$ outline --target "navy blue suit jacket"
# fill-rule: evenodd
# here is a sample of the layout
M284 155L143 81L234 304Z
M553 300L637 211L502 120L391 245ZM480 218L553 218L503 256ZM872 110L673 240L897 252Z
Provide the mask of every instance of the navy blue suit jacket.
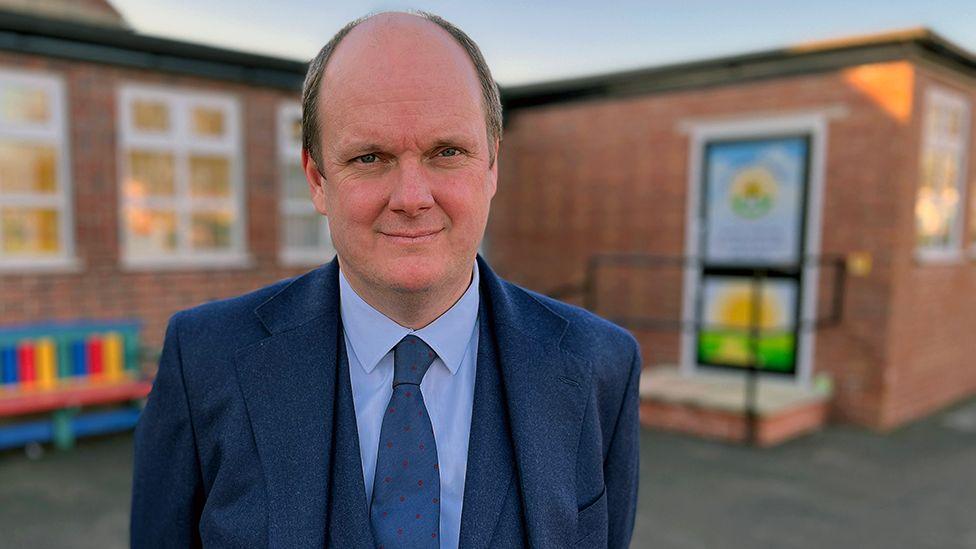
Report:
M340 338L338 264L335 260L312 271L236 298L213 302L177 313L170 319L156 381L136 430L131 527L132 547L309 547L372 548L350 385ZM626 331L587 312L504 282L478 257L481 279L480 340L460 539L461 548L538 547L627 547L632 533L638 486L638 381L641 363L637 343Z

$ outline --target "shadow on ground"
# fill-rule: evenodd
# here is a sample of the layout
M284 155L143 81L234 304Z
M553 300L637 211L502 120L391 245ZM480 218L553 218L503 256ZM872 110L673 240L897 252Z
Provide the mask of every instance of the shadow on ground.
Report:
M833 427L821 433L765 451L656 432L643 432L640 497L633 549L751 548L802 549L843 548L976 549L976 398L885 436L847 427ZM131 467L132 437L128 434L81 441L73 452L48 451L38 460L30 460L21 451L0 453L0 547L112 549L126 547Z

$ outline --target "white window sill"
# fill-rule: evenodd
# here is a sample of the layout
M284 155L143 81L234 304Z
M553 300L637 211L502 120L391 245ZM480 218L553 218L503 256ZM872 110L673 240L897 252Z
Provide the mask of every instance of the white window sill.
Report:
M916 249L915 254L915 260L917 264L924 265L945 265L950 266L964 263L965 259L961 251L957 249L949 250L945 250L933 249L929 250L923 249Z
M53 274L62 273L75 273L83 271L83 264L78 258L72 257L59 257L55 258L28 258L6 259L0 260L0 274L42 274L49 273Z
M226 255L210 255L171 257L162 256L142 258L123 257L121 261L121 268L127 271L188 270L243 269L249 269L255 266L253 259L249 254L228 254Z

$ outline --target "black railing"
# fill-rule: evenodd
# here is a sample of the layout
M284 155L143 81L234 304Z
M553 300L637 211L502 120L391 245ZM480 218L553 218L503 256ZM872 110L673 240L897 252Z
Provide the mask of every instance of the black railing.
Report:
M758 374L762 368L759 342L766 333L773 331L761 328L761 293L764 282L771 278L793 278L799 280L805 269L815 266L832 269L832 292L829 299L830 307L826 314L812 319L797 317L796 332L815 330L838 325L842 321L847 271L846 259L840 255L807 255L798 265L767 265L760 267L748 266L749 262L740 260L735 265L747 265L735 268L736 276L751 279L751 300L749 326L727 326L701 322L700 307L696 303L692 319L608 314L606 318L628 329L663 332L696 333L703 328L748 332L749 360L742 367L747 373L745 388L746 437L749 444L756 443L758 414L756 405ZM584 308L600 313L600 273L608 267L638 269L642 270L668 268L679 269L683 280L687 268L695 269L699 274L706 265L701 257L632 253L606 252L591 255L587 261L582 282L554 288L547 294L558 299L580 297ZM799 301L796 309L801 310Z

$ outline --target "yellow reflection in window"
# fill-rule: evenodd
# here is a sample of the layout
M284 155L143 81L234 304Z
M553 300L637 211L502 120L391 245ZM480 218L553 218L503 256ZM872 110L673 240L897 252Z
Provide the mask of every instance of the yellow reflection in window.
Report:
M133 206L129 206L126 212L127 234L127 245L131 254L145 256L172 254L177 248L177 220L176 213L171 210L157 210Z
M230 162L228 157L213 155L195 155L190 157L190 172L191 178L190 191L193 196L226 198L231 196L230 171Z
M192 121L194 133L201 136L210 137L221 137L224 133L224 116L222 111L217 109L201 107L195 107L192 111Z
M58 191L56 172L56 150L54 146L48 145L39 145L0 140L0 194L52 194Z
M41 124L50 120L51 115L48 94L41 89L21 84L5 84L0 93L0 108L4 120L11 123L21 123Z
M231 230L234 220L234 214L229 211L199 211L192 214L191 223L191 239L192 247L198 250L209 249L214 250L231 248Z
M128 153L129 174L124 183L124 193L127 198L134 199L150 196L172 196L174 192L174 168L173 155L169 153L136 150Z
M160 101L142 100L136 100L132 102L132 117L134 128L141 131L162 132L168 132L170 127L169 114L169 110L166 104Z
M46 208L8 207L0 210L0 220L3 238L2 247L4 254L45 255L52 255L60 252L59 227L59 213L56 209Z

